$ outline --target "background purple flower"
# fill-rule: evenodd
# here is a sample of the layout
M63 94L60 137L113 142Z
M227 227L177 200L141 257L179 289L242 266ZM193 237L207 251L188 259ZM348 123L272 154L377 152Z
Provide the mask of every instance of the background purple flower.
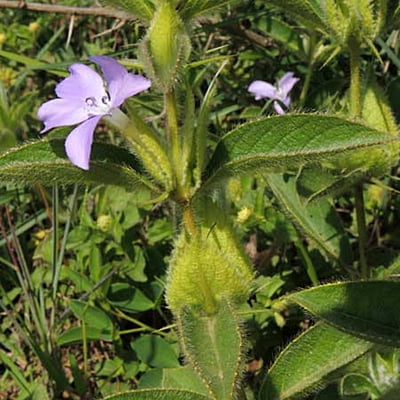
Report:
M291 100L289 94L293 87L299 79L295 77L293 72L286 72L283 76L277 83L277 85L275 86L265 81L257 80L251 83L248 89L249 92L255 95L255 100L259 100L265 98L275 100L273 104L276 112L283 115L285 111L279 102L283 103L285 105L286 109L289 108Z
M45 132L56 127L80 124L71 131L66 140L65 145L66 152L72 163L83 169L88 170L93 135L95 127L103 116L111 115L113 110L121 105L127 98L147 89L151 86L151 82L142 76L129 73L123 66L113 59L107 56L94 56L89 59L99 65L103 73L105 80L93 69L83 64L72 64L69 69L71 74L57 85L55 91L58 97L41 105L38 111L38 118L45 123L44 129L40 132Z

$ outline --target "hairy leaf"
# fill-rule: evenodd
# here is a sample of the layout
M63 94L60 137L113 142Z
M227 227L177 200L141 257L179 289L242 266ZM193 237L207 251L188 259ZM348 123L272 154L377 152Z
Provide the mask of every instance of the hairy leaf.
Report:
M65 184L81 183L86 184L108 184L122 186L130 190L142 188L158 191L152 183L145 178L137 161L131 153L121 148L107 144L95 143L92 148L90 168L87 172L73 165L68 159L65 153L63 139L51 139L29 143L0 154L0 182L12 182L32 185L39 183L45 185L56 183Z
M231 3L236 0L187 0L183 2L183 6L181 10L180 9L180 14L184 20L187 20L202 14L206 13L215 8L225 6Z
M105 397L104 400L210 400L210 398L200 394L193 392L185 390L171 389L144 389L140 390L132 391Z
M154 13L155 7L152 1L148 0L102 0L103 4L112 6L123 10L132 15L133 18L137 18L141 19L145 21L150 21Z
M259 400L283 400L295 397L324 384L324 379L331 373L354 360L371 349L373 344L351 335L345 333L325 324L319 323L308 330L288 345L279 356L269 371L267 377L262 386Z
M267 181L270 187L284 211L299 229L308 237L314 240L320 247L324 251L331 257L341 262L348 263L352 262L352 256L351 249L348 237L345 232L340 219L335 209L327 199L321 199L308 205L301 202L299 195L296 190L296 184L295 179L286 178L280 174L271 174L266 176Z
M201 378L214 399L236 399L237 392L240 388L240 383L243 367L243 340L240 323L231 304L225 301L221 301L217 312L213 315L203 316L188 307L179 313L178 320L178 326L181 339L181 345L188 362Z
M338 117L300 114L292 115L276 116L258 121L245 124L230 132L221 139L209 163L205 175L206 179L205 186L219 180L234 175L258 172L283 172L296 168L309 162L329 162L335 167L354 169L358 167L375 168L377 164L386 160L386 154L391 143L396 143L398 139L389 134L377 131L361 124L348 121ZM351 157L354 153L358 157ZM373 149L372 158L370 153Z
M140 389L147 388L180 389L184 389L199 393L204 395L208 395L208 390L196 372L187 366L183 367L173 368L156 368L149 371L140 379L139 386Z
M319 1L311 0L270 0L269 3L282 9L290 15L296 20L300 22L309 27L316 28L322 30L326 30L326 18L320 5Z
M151 366L156 367L170 368L179 366L179 362L177 358L177 355L170 344L166 340L159 336L147 334L141 336L132 343L131 346L140 360Z
M387 97L374 78L370 77L363 90L361 98L362 117L368 124L376 129L388 132L396 136L398 131L395 120L388 101Z
M392 281L369 281L367 282L348 282L323 285L291 294L288 298L303 307L312 314L337 328L362 338L386 345L400 346L400 316L398 309L400 302L400 282Z

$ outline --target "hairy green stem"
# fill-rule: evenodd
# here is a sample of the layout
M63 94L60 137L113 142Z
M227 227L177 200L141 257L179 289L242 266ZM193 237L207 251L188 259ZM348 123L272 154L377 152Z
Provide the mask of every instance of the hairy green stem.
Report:
M360 60L361 62L359 45L356 42L349 47L350 57L350 112L353 117L359 118L361 115L361 96L360 73Z
M299 102L299 107L302 108L304 107L305 102L310 86L311 80L313 73L313 66L311 63L308 67L307 74L306 74L302 90L300 95Z
M190 205L186 205L183 210L182 215L183 224L186 230L190 235L195 236L197 233L196 225L195 223L195 219L192 207Z
M169 192L173 187L173 173L169 157L164 151L164 147L161 140L153 130L143 121L141 117L132 110L129 118L122 112L117 109L113 111L112 116L106 118L106 122L118 130L128 139L132 146L135 153L150 174L155 180L163 185L165 190Z
M359 259L360 271L363 278L370 278L370 271L369 267L367 263L366 255L367 239L367 233L365 215L365 210L363 188L363 184L361 183L355 187L355 202L357 225L358 230L359 254Z
M171 89L170 91L166 92L164 96L167 119L167 126L168 140L170 147L170 151L176 182L176 189L178 196L182 196L184 191L181 186L183 174L182 175L181 144L179 138L178 120L177 107L175 95L174 91Z
M366 254L367 242L367 231L365 215L365 209L363 193L363 184L361 183L356 186L354 191L355 197L355 205L357 225L358 234L359 264L361 274L364 278L368 278L370 275L370 271L367 262ZM350 71L351 75L350 80L350 112L353 117L360 118L362 113L361 106L360 62L361 62L359 42L354 41L349 44L350 60Z
M305 102L307 97L310 86L311 80L314 70L314 58L315 44L316 40L315 33L311 33L310 36L309 40L308 53L308 67L307 71L300 96L299 101L299 106L300 108L304 107Z

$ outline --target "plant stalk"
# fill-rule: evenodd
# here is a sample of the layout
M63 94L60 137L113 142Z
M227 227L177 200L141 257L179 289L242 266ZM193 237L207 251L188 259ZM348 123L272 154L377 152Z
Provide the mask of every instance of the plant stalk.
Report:
M360 61L361 61L359 45L357 43L353 43L349 46L350 58L350 112L353 117L360 118L361 116L361 95L360 72Z
M319 282L318 276L312 261L306 248L303 243L301 238L299 236L299 240L296 243L297 248L300 250L300 254L305 266L307 274L314 287L320 285L320 280Z
M366 256L367 240L367 231L365 215L365 208L363 190L363 184L362 182L354 188L355 200L355 206L356 216L358 235L359 261L360 272L363 278L370 278L370 270L368 265ZM350 71L351 75L350 88L350 112L353 117L360 118L362 113L361 106L360 61L361 63L360 50L360 45L354 40L349 43L350 61Z
M358 232L359 258L360 271L363 278L370 278L370 269L367 263L366 255L367 239L367 233L365 215L365 210L363 188L363 184L361 183L355 187L355 199L356 215Z
M299 101L299 108L303 108L307 97L310 86L311 80L314 70L314 56L315 46L316 40L315 33L311 33L310 36L309 40L308 53L308 67L304 82L300 96Z
M167 126L168 140L170 147L170 151L176 182L176 188L178 196L183 195L182 180L182 175L181 144L179 139L177 107L175 94L172 88L170 91L166 92L164 96L167 119Z
M182 215L183 224L187 232L192 236L196 236L197 232L195 221L195 219L192 207L188 205L184 207Z

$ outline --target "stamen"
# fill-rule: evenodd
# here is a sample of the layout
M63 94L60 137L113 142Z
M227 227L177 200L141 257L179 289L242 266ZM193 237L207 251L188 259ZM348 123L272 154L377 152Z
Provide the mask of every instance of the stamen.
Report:
M89 117L99 115L105 115L109 113L110 111L110 100L108 95L104 95L104 96L97 98L93 96L86 98L85 101L86 104L84 108L86 112Z
M89 106L92 107L92 106L96 106L96 101L94 97L89 97L85 99L85 103Z

